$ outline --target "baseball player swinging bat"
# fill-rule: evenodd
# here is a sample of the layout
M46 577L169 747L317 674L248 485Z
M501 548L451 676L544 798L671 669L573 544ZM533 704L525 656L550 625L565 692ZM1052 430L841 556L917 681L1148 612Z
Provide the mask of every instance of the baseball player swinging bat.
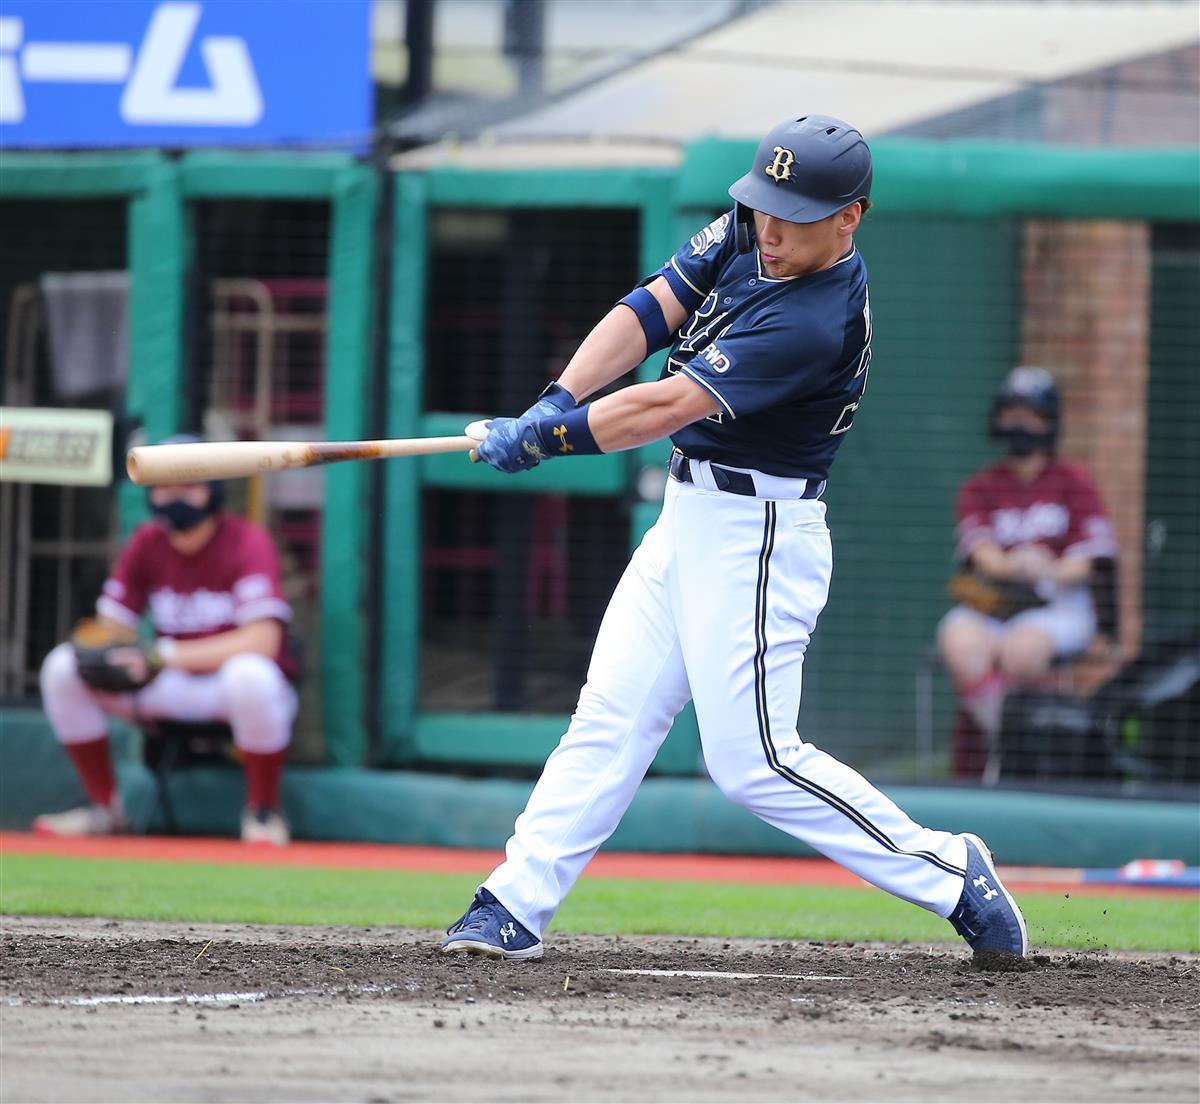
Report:
M126 467L131 482L143 486L179 483L206 482L309 467L343 461L426 455L473 450L488 435L487 422L477 421L469 424L460 436L341 442L278 442L244 441L137 446L128 452Z

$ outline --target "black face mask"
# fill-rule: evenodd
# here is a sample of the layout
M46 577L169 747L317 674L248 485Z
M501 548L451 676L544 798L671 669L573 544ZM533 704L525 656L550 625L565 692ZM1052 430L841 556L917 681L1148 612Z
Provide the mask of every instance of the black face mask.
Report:
M1050 452L1053 442L1053 435L1048 433L1035 433L1025 428L1008 428L1006 429L997 429L992 435L994 439L1005 445L1008 455L1020 457L1027 456L1039 451Z
M165 524L168 529L177 532L185 532L193 529L205 520L211 513L210 506L197 507L181 500L174 500L161 505L152 506L152 513Z

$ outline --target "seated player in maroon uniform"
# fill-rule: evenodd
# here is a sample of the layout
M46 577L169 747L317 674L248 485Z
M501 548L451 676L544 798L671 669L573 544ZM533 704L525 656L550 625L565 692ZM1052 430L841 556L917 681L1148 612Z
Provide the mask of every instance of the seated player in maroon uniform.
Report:
M154 487L148 493L154 520L139 526L120 555L96 604L99 619L133 630L148 609L163 669L142 690L126 693L104 693L81 680L72 644L60 644L45 657L40 678L44 707L54 731L71 758L91 804L35 819L34 831L55 836L101 835L123 831L126 825L110 759L106 715L130 720L227 721L246 773L246 801L240 825L243 841L286 845L290 830L280 811L280 779L298 703L285 627L291 612L281 593L278 555L270 537L259 525L223 512L219 482Z
M960 566L1001 584L1026 583L1040 602L1003 620L962 604L947 612L939 628L939 649L956 685L965 709L992 747L1000 727L1004 695L1012 686L1038 679L1055 659L1083 653L1096 634L1096 618L1089 585L1095 559L1116 556L1114 535L1094 482L1083 469L1058 458L1055 451L1059 422L1059 396L1051 375L1040 367L1014 368L993 400L989 428L991 439L1006 445L1006 457L970 476L958 494L956 558ZM993 755L988 768L999 766Z

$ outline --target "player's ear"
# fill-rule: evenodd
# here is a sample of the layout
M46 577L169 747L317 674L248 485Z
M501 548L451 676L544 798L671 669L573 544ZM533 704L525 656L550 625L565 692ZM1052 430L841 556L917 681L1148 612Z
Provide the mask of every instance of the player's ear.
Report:
M843 209L837 214L839 235L848 236L856 231L862 220L863 211L861 202L856 201Z

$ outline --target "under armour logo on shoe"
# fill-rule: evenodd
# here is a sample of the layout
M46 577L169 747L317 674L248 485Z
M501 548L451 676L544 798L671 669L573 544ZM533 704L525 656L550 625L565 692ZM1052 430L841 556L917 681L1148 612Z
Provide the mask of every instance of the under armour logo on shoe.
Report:
M511 921L504 925L498 930L504 944L507 944L510 938L515 938L517 934L514 923Z
M984 902L988 901L997 896L999 891L989 885L988 880L986 876L982 875L973 880L972 884L977 888L984 891L983 896Z

